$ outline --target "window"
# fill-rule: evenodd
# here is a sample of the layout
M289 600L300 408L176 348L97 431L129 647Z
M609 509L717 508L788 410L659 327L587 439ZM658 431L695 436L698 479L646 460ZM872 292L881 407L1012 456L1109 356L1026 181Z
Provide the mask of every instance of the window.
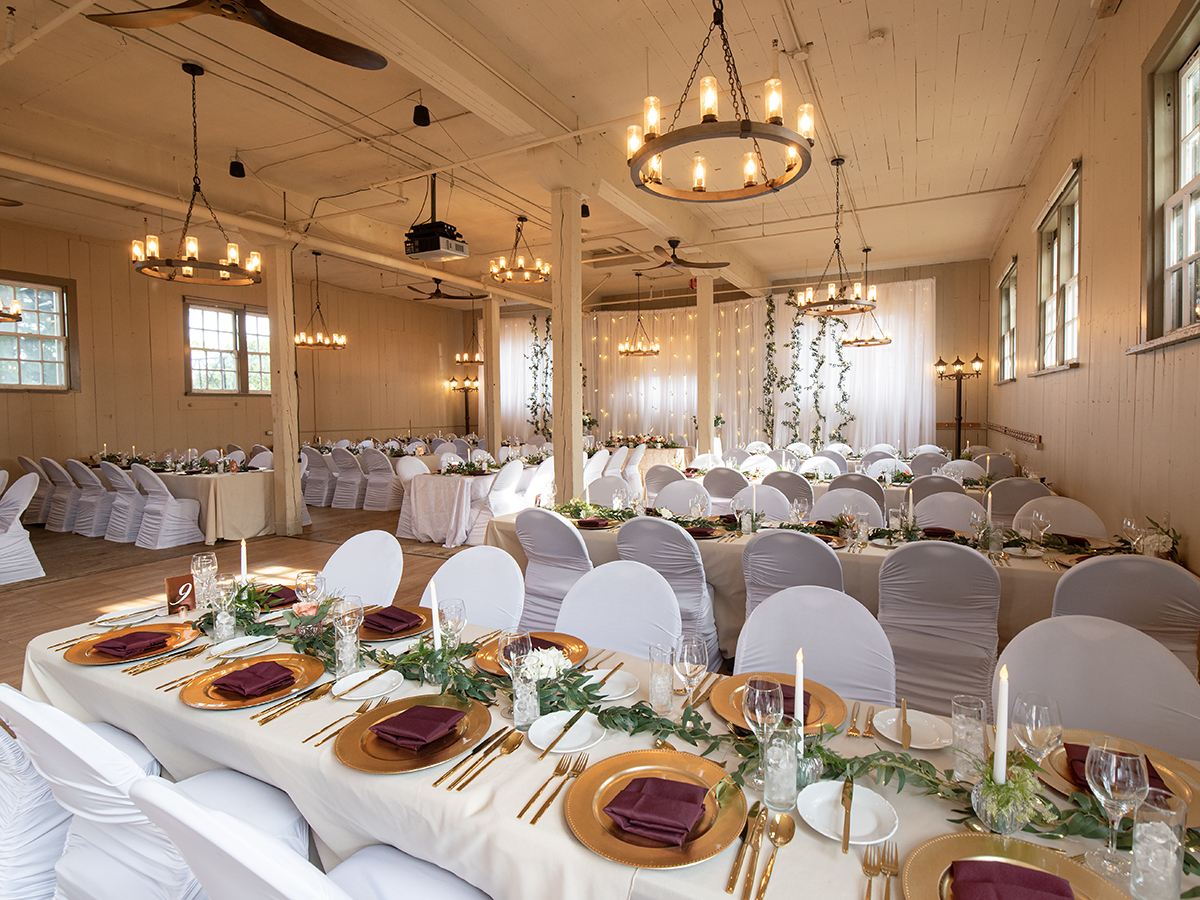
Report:
M269 320L261 310L219 304L188 299L185 303L188 358L188 390L193 393L270 393L270 337Z
M1014 379L1016 375L1016 356L1015 337L1017 269L1015 256L1006 274L1002 279L999 288L999 310L998 381L1002 382Z
M16 273L0 272L0 305L10 309L15 301L23 312L21 322L0 322L0 389L66 391L78 380L78 363L72 356L68 341L67 292L75 286L73 282Z
M1078 356L1079 260L1079 174L1076 168L1038 228L1040 242L1039 343L1038 369L1049 369L1075 361Z
M1200 319L1198 311L1200 271L1200 147L1200 50L1194 52L1178 73L1176 95L1176 131L1178 138L1175 154L1176 179L1171 186L1176 191L1164 206L1164 233L1166 248L1161 319L1163 334L1185 327Z

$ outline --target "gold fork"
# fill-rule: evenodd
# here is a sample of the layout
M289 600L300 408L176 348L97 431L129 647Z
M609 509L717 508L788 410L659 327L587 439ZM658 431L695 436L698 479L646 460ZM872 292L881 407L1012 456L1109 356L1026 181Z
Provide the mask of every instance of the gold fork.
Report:
M601 653L594 657L590 667L581 667L581 671L595 671L601 665L608 661L611 657L615 655L615 652L611 651L601 651Z
M883 845L882 859L878 862L885 878L884 900L890 900L890 877L899 876L898 852L896 843L889 841Z
M518 813L517 818L521 819L528 810L554 778L565 776L568 772L570 764L570 758L564 755L560 757L553 773L536 791Z
M342 716L305 738L301 743L307 743L335 725L345 720L367 712L371 706L372 700L369 699L364 701L353 713L349 713Z
M568 781L579 776L587 767L589 757L588 754L580 754L576 759L570 771L560 782L530 822L535 825L551 805Z
M871 900L873 878L881 874L879 848L875 845L871 845L865 849L862 865L863 872L868 878L867 888L864 896L864 900Z
M343 730L351 724L358 718L365 713L354 715L350 722L344 724L327 735L313 745L315 747L319 747L328 741L338 737ZM386 696L378 699L374 703L368 710L368 712L377 709L381 706L389 701Z

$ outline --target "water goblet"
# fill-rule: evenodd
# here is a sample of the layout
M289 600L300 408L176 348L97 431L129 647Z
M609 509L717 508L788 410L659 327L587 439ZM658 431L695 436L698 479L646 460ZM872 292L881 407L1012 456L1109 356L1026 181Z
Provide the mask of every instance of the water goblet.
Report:
M1134 518L1124 518L1122 528L1122 533L1130 543L1132 548L1135 553L1141 553L1142 549L1143 541L1147 533L1146 529L1139 526Z
M692 519L700 519L704 514L704 500L698 495L692 497L689 512Z
M764 785L764 775L761 752L766 743L782 722L784 715L782 684L775 678L763 675L756 675L745 683L742 702L742 709L744 718L757 739L760 747L760 765L747 779L747 784L756 789L762 789Z
M443 639L444 646L450 650L456 649L460 644L462 632L466 625L465 608L462 600L455 598L447 598L438 600L439 618Z
M1014 735L1027 756L1040 765L1047 756L1062 743L1063 730L1058 705L1054 698L1040 692L1026 691L1018 694L1015 701L1012 720Z
M904 520L904 511L900 509L889 509L888 514L888 526L891 531L899 531L903 528Z
M1045 536L1051 524L1047 516L1042 511L1036 511L1031 514L1032 523L1036 532L1036 538L1039 543L1044 542Z
M687 705L692 705L694 698L694 691L707 669L708 659L707 643L702 635L691 633L682 636L678 642L674 662L676 672L684 683L687 690Z
M303 602L318 602L324 598L325 590L325 578L319 571L311 570L306 570L298 573L295 580L295 592L298 599Z
M1102 805L1109 820L1109 839L1106 847L1089 850L1085 858L1088 866L1106 877L1128 879L1130 872L1130 858L1116 849L1116 838L1122 818L1135 811L1146 796L1149 788L1147 767L1140 749L1130 741L1108 736L1100 736L1092 741L1087 754L1085 768L1088 785Z
M530 653L532 649L531 637L528 632L513 630L506 630L500 634L497 640L497 661L511 680L513 676L513 661L522 659ZM512 705L508 704L500 708L500 713L505 718L510 720L513 716Z

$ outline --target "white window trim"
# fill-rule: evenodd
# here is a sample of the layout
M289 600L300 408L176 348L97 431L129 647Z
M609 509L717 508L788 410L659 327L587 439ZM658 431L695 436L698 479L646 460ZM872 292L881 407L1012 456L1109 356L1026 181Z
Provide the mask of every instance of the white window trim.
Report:
M248 352L246 339L245 318L247 314L268 318L267 308L185 295L183 299L185 390L185 395L193 396L230 397L242 396L269 397L271 390L249 390ZM238 389L233 391L196 388L192 386L191 347L189 313L193 307L218 309L234 314L238 345L236 352L238 363L237 373ZM274 374L269 367L268 374Z
M1081 240L1075 243L1075 252L1081 258L1073 276L1057 285L1055 305L1056 309L1055 340L1056 344L1055 363L1047 365L1045 361L1046 334L1044 307L1046 300L1042 297L1043 271L1045 249L1042 245L1041 235L1051 216L1057 213L1064 198L1073 189L1080 195L1076 201L1075 221L1077 230L1081 230L1082 188L1081 160L1075 159L1055 188L1034 230L1038 237L1036 313L1037 329L1036 366L1031 376L1049 374L1079 367L1079 344L1084 280L1081 274L1082 262ZM1076 304L1075 353L1072 357L1065 357L1066 318L1066 294L1072 279L1075 283Z
M1016 382L1017 357L1016 297L1013 291L1010 313L1010 330L1013 336L1011 352L1012 366L1012 374L1006 377L1000 377L1003 370L1004 357L1002 351L1002 343L1005 333L1001 330L1000 315L997 320L998 330L998 337L996 357L997 363L997 380L993 383L997 386ZM1002 293L1005 283L1016 276L1018 258L1015 254L1011 259L1010 263L996 284L995 288L1000 297L999 309L1002 315L1005 299Z
M81 391L81 375L78 345L77 300L77 284L75 280L39 274L0 269L0 280L23 283L29 285L41 285L62 291L63 318L65 325L64 343L65 357L65 379L63 385L0 385L0 393L34 393L41 394L54 393L63 394Z

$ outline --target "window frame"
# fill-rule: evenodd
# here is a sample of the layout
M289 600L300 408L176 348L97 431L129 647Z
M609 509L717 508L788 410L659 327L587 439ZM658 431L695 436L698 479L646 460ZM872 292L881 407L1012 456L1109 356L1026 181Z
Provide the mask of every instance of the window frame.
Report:
M271 390L249 390L249 355L246 326L246 317L250 315L269 320L267 309L259 306L233 303L195 296L185 295L183 299L184 395L207 396L245 396L270 397ZM237 390L219 390L195 387L192 382L192 353L190 315L192 309L208 309L232 314L234 319L237 365ZM267 357L267 370L260 373L270 379L272 373L268 338L268 350L266 354L254 354Z
M1074 368L1079 365L1079 331L1081 296L1081 242L1082 168L1078 161L1074 161L1045 208L1035 228L1038 240L1037 353L1034 375ZM1063 267L1069 258L1072 273L1064 279L1062 275ZM1068 318L1067 308L1074 299L1074 318ZM1053 336L1053 359L1048 358L1048 343ZM1064 207L1070 207L1070 219L1064 222ZM1064 241L1064 231L1072 238L1069 247ZM1073 352L1068 352L1069 338L1073 337ZM1047 321L1053 316L1053 328Z
M1016 380L1017 364L1017 257L1013 256L1011 261L997 285L999 297L997 353L997 385L1009 383Z
M12 393L35 393L39 394L80 392L81 388L81 370L78 338L77 297L77 281L73 279L4 269L0 269L0 281L14 282L57 289L62 292L63 318L65 325L64 385L0 385L0 391Z

